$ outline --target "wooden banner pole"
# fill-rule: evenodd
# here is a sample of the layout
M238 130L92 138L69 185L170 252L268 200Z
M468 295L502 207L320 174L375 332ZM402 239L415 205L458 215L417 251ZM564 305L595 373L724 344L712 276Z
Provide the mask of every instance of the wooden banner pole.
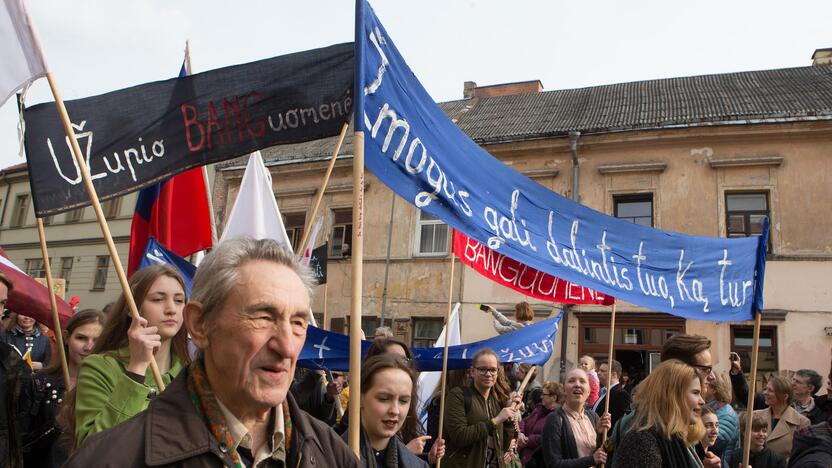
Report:
M65 132L71 144L73 154L82 176L85 187L89 196L111 258L124 293L131 316L137 320L140 316L118 253L94 187L91 180L87 166L74 132L59 90L51 73L47 73L46 76L54 98L58 112L63 124ZM158 365L154 357L151 357L150 368L159 390L163 391L165 387Z
M50 260L48 254L45 236L45 232L42 218L36 218L36 223L39 236L42 255L44 263L47 286L49 291L50 303L54 327L53 330L55 334L61 363L65 386L66 388L70 388L71 384L63 337L63 326L61 325L54 290L53 278L51 271Z
M324 295L323 314L321 328L325 330L328 330L328 326L327 303L327 294L328 292L327 287L327 283L325 283L324 286Z
M756 393L756 384L758 360L759 343L761 323L761 312L757 309L755 316L751 362L751 371L747 401L746 422L746 430L744 435L742 467L746 468L749 467L750 454L751 432L754 408L753 406Z
M614 345L615 331L616 309L616 304L614 301L611 307L611 313L610 332L608 354L608 366L606 386L607 390L604 405L604 412L605 414L609 412L610 395L610 388L612 369L612 362L614 359ZM602 440L601 447L605 445L608 435L608 431L605 429L602 434ZM601 468L603 468L605 464L600 464Z
M445 317L445 328L444 345L442 369L440 387L440 408L439 413L438 438L442 438L444 421L445 401L445 392L447 372L448 352L450 335L451 331L450 327L451 325L450 321L452 308L452 302L454 275L454 270L455 256L452 250L450 257L450 271L448 304ZM441 458L436 460L436 468L441 468Z
M327 187L332 172L349 126L346 122L342 128L340 135L324 178L316 196L312 209L307 217L307 221L303 232L301 241L298 248L303 250L310 234L310 230L313 224ZM298 254L302 254L300 251Z
M350 395L349 408L353 409L349 414L349 425L348 444L353 451L360 459L360 411L361 379L361 326L362 312L363 248L364 188L364 131L355 131L354 146L353 177L353 187L352 244L351 248L352 258L352 286L350 316Z

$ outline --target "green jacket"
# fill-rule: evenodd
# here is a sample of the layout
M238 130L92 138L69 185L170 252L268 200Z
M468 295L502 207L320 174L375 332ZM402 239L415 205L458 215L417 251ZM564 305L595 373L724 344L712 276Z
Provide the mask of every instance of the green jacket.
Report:
M125 347L112 352L91 355L83 360L77 377L75 413L76 428L75 433L77 447L89 436L116 426L146 409L152 397L159 390L149 368L143 385L131 379L126 373L126 367L129 361L129 350ZM174 357L170 370L162 376L166 386L183 370L183 363Z
M500 467L504 467L502 457L514 436L514 425L501 423L495 426L491 424L490 419L496 417L502 408L492 391L487 402L475 388L470 386L470 409L466 414L465 401L465 389L458 387L448 392L445 406L444 429L444 437L446 441L446 456L442 461L443 468L482 468L485 464L489 436L495 438L495 444L498 449L497 459Z

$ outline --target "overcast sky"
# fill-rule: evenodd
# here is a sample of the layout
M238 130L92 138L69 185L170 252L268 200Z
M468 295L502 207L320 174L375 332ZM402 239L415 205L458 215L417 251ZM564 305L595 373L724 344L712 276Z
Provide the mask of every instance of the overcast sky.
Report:
M814 49L832 46L832 1L701 1L695 2L605 0L589 2L529 0L376 0L371 4L401 53L429 93L438 101L461 99L464 80L484 85L540 79L547 91L640 80L809 65ZM354 39L353 0L253 1L199 1L28 0L27 5L42 42L46 57L66 101L178 75L185 39L190 39L194 73ZM0 168L23 161L18 157L16 105L11 100L0 109ZM45 80L38 80L30 92L28 105L52 99Z

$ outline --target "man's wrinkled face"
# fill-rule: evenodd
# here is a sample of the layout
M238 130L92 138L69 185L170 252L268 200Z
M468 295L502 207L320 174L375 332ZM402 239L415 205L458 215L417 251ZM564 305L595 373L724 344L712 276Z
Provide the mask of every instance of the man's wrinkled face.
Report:
M309 296L299 276L288 267L271 261L254 260L240 266L238 282L212 317L207 318L206 331L208 343L196 343L204 350L205 362L213 390L224 404L235 413L267 410L284 402L294 374L297 360L305 341L310 303Z

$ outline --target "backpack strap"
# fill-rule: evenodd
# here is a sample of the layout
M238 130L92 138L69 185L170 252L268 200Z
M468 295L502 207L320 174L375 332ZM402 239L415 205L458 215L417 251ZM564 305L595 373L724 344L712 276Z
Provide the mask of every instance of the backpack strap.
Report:
M470 386L466 386L463 388L464 408L466 416L470 412L472 404L472 392Z

